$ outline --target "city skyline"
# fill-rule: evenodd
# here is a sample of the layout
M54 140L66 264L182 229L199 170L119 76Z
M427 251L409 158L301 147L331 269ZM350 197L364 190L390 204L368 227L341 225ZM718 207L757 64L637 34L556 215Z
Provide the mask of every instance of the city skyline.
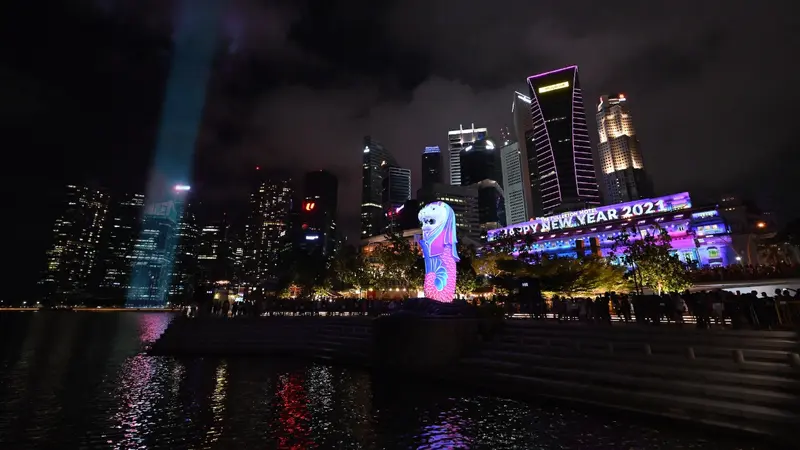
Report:
M692 18L685 18L679 5L638 8L620 4L599 9L592 3L542 7L520 2L501 2L486 13L512 21L505 34L490 30L464 47L451 45L455 30L428 27L410 34L405 25L410 16L430 24L456 12L466 25L478 19L465 17L468 7L436 9L412 2L396 5L330 4L322 14L315 5L306 11L292 4L266 7L239 1L225 21L198 139L195 173L188 181L218 212L247 195L241 180L256 165L288 167L302 154L296 172L325 168L340 178L341 229L357 234L359 201L358 142L365 133L376 136L395 153L401 166L411 169L414 190L420 185L420 148L448 145L441 131L474 122L495 131L512 124L508 112L508 93L525 90L525 76L570 64L580 65L586 109L603 93L623 91L630 96L648 165L658 193L688 189L706 194L737 192L763 201L765 207L791 213L797 210L794 196L778 205L796 163L787 111L796 102L789 71L762 69L781 65L790 14L763 6L729 5L724 16L708 6L694 6ZM21 143L21 166L35 169L15 171L5 179L11 191L25 185L39 201L19 201L19 212L36 225L14 226L26 273L38 269L46 245L41 237L52 225L56 194L69 181L96 180L115 189L141 193L149 171L170 60L170 9L144 4L122 8L120 2L108 2L102 7L63 5L44 18L32 5L18 5L20 17L9 30L11 36L43 30L63 36L34 51L25 44L15 48L4 63L9 77L3 87L11 94L12 137ZM347 21L326 39L319 39L319 30L330 30L344 18L367 12L375 18L360 25ZM596 15L627 19L636 26L611 28ZM465 52L489 58L480 65L462 58ZM590 140L596 144L596 125L588 119ZM740 91L754 79L760 80L758 89ZM55 66L77 68L67 73L51 70ZM736 157L719 158L720 149ZM107 93L114 87L113 103Z

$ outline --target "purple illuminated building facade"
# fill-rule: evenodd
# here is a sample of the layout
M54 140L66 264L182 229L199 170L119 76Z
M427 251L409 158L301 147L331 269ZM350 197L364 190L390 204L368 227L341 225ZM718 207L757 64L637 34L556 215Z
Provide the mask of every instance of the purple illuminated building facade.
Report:
M689 194L685 192L672 195L570 212L537 219L489 231L487 240L492 241L505 236L512 236L517 243L515 255L525 247L528 252L536 252L559 257L576 257L591 253L604 257L610 255L614 237L627 230L635 235L655 232L657 226L670 234L674 251L682 261L702 266L717 267L736 263L736 253L732 245L730 229L718 211L714 207L698 208L693 206Z
M596 176L577 65L530 76L528 82L530 93L534 152L528 152L528 163L531 168L536 167L538 193L534 192L542 210L535 212L546 215L600 206L600 193Z

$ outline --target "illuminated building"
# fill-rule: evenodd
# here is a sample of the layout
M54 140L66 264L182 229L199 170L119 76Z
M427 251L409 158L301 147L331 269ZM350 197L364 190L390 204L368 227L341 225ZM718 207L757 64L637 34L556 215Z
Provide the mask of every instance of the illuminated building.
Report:
M600 205L600 197L591 148L577 66L571 66L532 76L527 79L531 95L531 110L533 126L533 137L537 167L539 194L541 198L542 212L545 215Z
M328 262L332 256L336 246L337 228L336 220L338 200L338 179L330 172L320 170L306 174L304 182L304 197L300 210L301 233L300 248L310 254L319 256Z
M542 208L538 182L538 167L534 139L534 131L531 112L531 97L515 91L512 103L512 113L515 139L518 145L524 198L526 203L526 219L536 215L542 215Z
M243 263L246 276L251 282L257 284L266 279L277 276L281 261L291 249L292 240L291 231L291 219L294 195L291 178L286 173L263 171L257 168L255 175L255 186L250 195L249 212L245 229L245 239L243 247L244 258Z
M473 123L471 129L465 129L460 125L458 130L453 130L448 132L448 140L449 144L448 153L449 184L455 186L462 186L461 153L462 150L476 141L485 139L487 134L487 128L475 128Z
M478 245L481 237L481 227L479 217L479 191L477 185L467 186L456 186L445 184L435 184L427 189L419 189L418 197L422 205L437 201L445 202L453 209L456 219L457 230L459 239L469 244Z
M443 176L442 172L443 168L442 163L442 155L439 146L427 146L422 155L422 163L421 167L422 173L422 185L423 189L431 186L436 183L443 183Z
M371 237L383 233L385 226L385 214L383 205L385 182L390 167L397 167L396 161L389 151L381 144L367 135L363 141L362 184L361 225L361 238Z
M606 202L611 204L626 202L649 197L654 195L651 181L645 172L639 142L632 121L626 97L622 94L614 96L602 95L598 104L596 117L599 136L598 154L600 161L602 176L606 192Z
M178 224L178 219L181 215L177 208L174 200L160 202L150 202L145 205L142 223L142 228L134 247L131 272L132 280L127 296L126 307L135 308L165 307L167 303L167 298L174 261Z
M123 294L130 287L131 277L131 261L135 244L139 234L144 204L144 194L129 194L122 196L119 200L111 202L108 222L106 228L106 241L103 265L103 277L100 283L100 288L110 294Z
M175 230L174 247L174 262L170 279L169 301L173 303L184 301L192 298L196 282L195 275L197 271L197 245L198 233L197 222L194 211L187 198L189 191L188 186L176 186L174 199L178 217L178 222Z
M500 149L503 189L505 197L505 205L506 223L510 224L523 222L531 217L531 211L529 211L529 202L526 194L530 194L530 187L525 184L523 176L523 166L527 166L527 161L523 161L519 143L513 142Z
M610 255L614 243L613 239L626 230L635 236L655 232L657 226L670 233L674 253L684 262L695 262L702 266L718 267L736 263L737 252L734 248L729 227L716 207L694 207L688 193L684 193L571 212L541 218L490 231L488 238L490 242L506 235L516 242L515 253L525 248L529 253L539 253L561 257L575 257L590 253L605 257Z
M504 197L504 193L499 181L502 181L501 158L492 139L480 139L468 145L461 150L461 180L462 186L475 186L478 191L478 219L480 226L483 231L501 226L506 224Z
M40 283L43 287L45 297L51 297L56 301L61 302L75 296L86 293L102 275L98 276L96 269L100 244L108 210L109 196L100 190L84 186L67 185L63 211L54 223L52 244L47 253L47 264L44 276Z
M214 282L222 280L230 280L232 277L232 263L230 256L228 245L228 237L229 225L225 219L206 224L199 229L199 233L197 251L197 260L199 272L199 277L198 284L204 287L208 287L212 286Z
M384 190L382 195L383 199L384 207L386 211L393 210L401 206L407 201L411 199L411 170L398 167L389 167L384 181Z

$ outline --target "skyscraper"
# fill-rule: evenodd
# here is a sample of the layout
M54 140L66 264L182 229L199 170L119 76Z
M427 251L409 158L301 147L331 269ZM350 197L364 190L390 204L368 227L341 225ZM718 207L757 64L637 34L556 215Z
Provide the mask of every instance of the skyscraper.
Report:
M211 287L216 282L222 280L226 280L230 281L232 273L232 262L228 249L227 240L229 228L228 222L224 219L207 223L199 228L199 232L197 249L198 275L199 275L198 284L203 287Z
M505 203L506 221L507 225L515 224L527 221L531 218L531 213L528 208L529 202L527 197L530 193L530 186L525 184L523 178L523 166L527 166L527 161L523 161L521 154L519 142L513 142L500 149L501 159L503 189L505 196Z
M388 212L401 206L407 201L411 199L411 170L398 167L389 167L384 181L383 202L384 210Z
M527 79L531 95L531 111L534 130L533 137L536 154L539 189L544 214L548 214L580 209L600 205L600 196L594 166L577 66L571 66L532 76Z
M514 128L514 136L519 145L519 153L522 175L523 192L525 199L528 218L543 215L538 179L538 164L533 136L534 132L531 111L531 97L515 91L512 103L512 112Z
M100 190L84 186L67 185L63 211L56 220L53 229L52 245L47 254L47 265L42 282L45 296L57 302L61 302L81 295L93 288L93 280L101 278L95 271L98 261L98 253L100 249L101 236L106 220L109 196Z
M480 139L466 146L461 152L461 180L462 186L475 186L478 190L479 223L483 231L506 225L504 194L501 186L502 176L500 156L493 139Z
M194 209L190 203L188 186L176 186L174 200L178 218L173 245L174 262L170 279L171 284L169 294L169 302L179 302L193 298L196 283L197 261L197 251L198 227Z
M389 167L397 167L396 162L390 152L381 144L370 137L366 136L363 143L362 186L361 225L361 239L383 234L385 223L385 214L382 206L383 200L384 180L387 176Z
M249 212L245 229L245 241L243 247L245 273L250 282L257 284L268 278L277 276L281 260L291 249L291 218L294 194L291 178L286 173L266 171L256 168L254 187L250 197Z
M422 155L422 187L427 188L436 183L442 183L443 179L442 172L442 155L438 146L427 146Z
M107 232L105 238L105 249L103 261L103 277L99 286L108 294L113 296L124 295L130 286L131 278L131 266L134 247L140 231L144 204L144 194L126 194L110 203L108 224L105 228Z
M301 225L300 248L311 254L319 255L326 260L330 260L336 247L337 229L336 219L338 204L338 179L330 172L320 170L306 174L304 181L304 198L301 206L300 217Z
M170 278L172 273L175 257L174 253L176 245L178 222L181 212L177 209L175 200L160 202L150 202L145 204L140 234L134 246L131 274L131 285L127 294L126 306L135 308L162 307L166 306L168 300L167 296L171 283Z
M606 203L611 204L622 203L643 198L649 198L655 196L652 184L644 169L643 160L638 139L632 121L626 97L622 93L614 96L603 95L599 100L596 118L599 137L598 155L600 159L603 180L606 193Z
M485 139L487 134L487 128L476 128L473 123L471 129L465 129L461 126L456 130L448 131L448 138L449 145L448 154L448 168L449 184L457 186L462 186L461 155L461 151L468 146L479 140Z

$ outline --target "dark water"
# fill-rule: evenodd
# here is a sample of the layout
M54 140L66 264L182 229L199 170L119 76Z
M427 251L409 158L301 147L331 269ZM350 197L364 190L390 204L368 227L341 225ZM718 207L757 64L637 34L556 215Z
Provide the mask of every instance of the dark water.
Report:
M266 359L184 360L144 356L141 343L154 340L168 324L169 315L152 313L0 313L0 448L102 448L239 449L260 448L311 449L439 449L462 448L510 449L624 449L741 448L731 443L719 443L719 432L704 436L669 425L643 425L640 421L610 417L605 414L578 412L566 407L535 405L498 398L450 392L405 380L374 378L365 371L314 364L291 363Z

